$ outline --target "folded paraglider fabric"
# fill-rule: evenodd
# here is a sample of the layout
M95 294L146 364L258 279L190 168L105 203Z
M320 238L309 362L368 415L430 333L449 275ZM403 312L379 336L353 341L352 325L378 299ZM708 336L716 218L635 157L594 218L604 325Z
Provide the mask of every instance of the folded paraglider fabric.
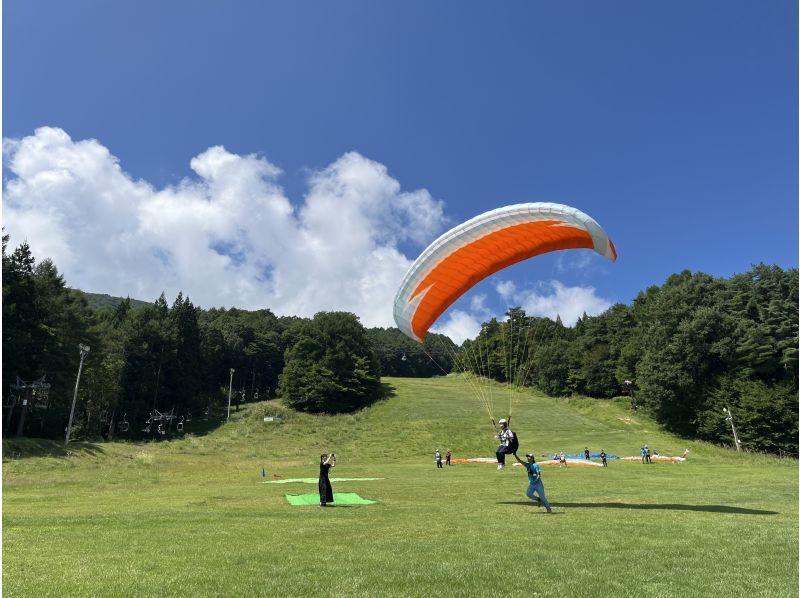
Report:
M368 500L361 497L356 493L334 493L334 499L333 503L328 503L335 505L366 505L375 504L377 501ZM292 505L296 506L311 505L318 505L320 501L319 493L311 493L309 494L286 494L287 501Z

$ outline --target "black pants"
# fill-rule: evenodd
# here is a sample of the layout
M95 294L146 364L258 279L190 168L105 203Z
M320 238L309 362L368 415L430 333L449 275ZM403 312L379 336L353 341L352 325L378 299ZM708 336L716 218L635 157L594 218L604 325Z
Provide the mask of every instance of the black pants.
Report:
M505 455L512 452L509 446L504 445L500 445L497 450L496 454L497 460L499 464L505 464Z
M440 459L436 461L437 468L442 468L442 462Z

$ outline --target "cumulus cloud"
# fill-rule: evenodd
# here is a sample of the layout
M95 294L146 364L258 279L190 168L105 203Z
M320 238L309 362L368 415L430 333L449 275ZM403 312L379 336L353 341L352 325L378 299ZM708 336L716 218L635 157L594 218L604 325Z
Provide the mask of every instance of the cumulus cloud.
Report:
M611 306L611 302L597 295L595 289L590 286L567 286L556 280L538 284L534 289L521 290L514 293L512 297L515 304L521 306L527 315L552 318L560 317L563 323L568 326L573 326L583 314L596 315L605 311Z
M513 297L516 292L516 286L514 282L509 280L500 281L495 284L496 292L504 299L509 300Z
M485 320L479 315L472 314L462 310L453 310L446 313L443 319L438 322L430 331L447 336L456 343L460 345L464 340L476 338L480 332L482 322Z
M354 311L366 326L393 325L391 310L395 291L411 262L397 247L402 242L425 245L444 225L443 204L425 190L403 191L399 182L390 176L385 166L352 151L309 177L309 191L300 205L293 204L278 183L281 170L261 156L233 154L221 146L211 147L189 162L196 176L160 189L128 175L110 151L96 140L74 141L62 129L45 127L26 138L3 141L5 164L11 175L4 184L4 225L14 245L27 239L37 259L52 258L71 286L95 292L153 300L163 291L172 299L181 290L197 305L271 309L280 314L308 316L325 309Z

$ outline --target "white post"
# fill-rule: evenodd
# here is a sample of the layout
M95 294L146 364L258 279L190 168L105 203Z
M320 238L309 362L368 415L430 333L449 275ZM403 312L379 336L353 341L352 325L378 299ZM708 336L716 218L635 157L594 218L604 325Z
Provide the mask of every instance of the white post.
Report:
M76 381L72 405L65 437L65 447L68 445L69 441L76 403L80 378L82 370L82 366L86 355L89 351L90 347L79 343L80 359L79 368Z
M231 397L232 389L232 378L235 370L232 367L230 370L230 377L229 394L228 399L227 418L226 423L229 422L230 418Z
M734 424L732 414L729 409L723 407L723 412L727 413L726 420L730 423L735 443L737 450L737 452L741 452L741 448L737 433Z

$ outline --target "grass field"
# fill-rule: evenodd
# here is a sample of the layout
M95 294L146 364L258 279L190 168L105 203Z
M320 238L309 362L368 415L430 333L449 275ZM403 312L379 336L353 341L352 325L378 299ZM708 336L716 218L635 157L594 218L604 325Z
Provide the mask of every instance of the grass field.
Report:
M490 464L460 464L436 470L433 451L451 449L455 457L493 456L496 445L486 413L463 381L451 377L425 380L383 379L392 396L361 413L344 416L313 416L293 413L274 403L256 403L234 416L233 421L210 432L158 443L75 444L67 455L54 443L5 440L3 468L3 593L8 596L584 596L588 597L713 596L798 596L798 462L744 454L672 437L642 415L632 414L623 401L557 400L521 393L515 400L512 426L521 435L521 452L601 450L621 456L636 455L643 443L668 456L692 451L686 464L611 461L608 469L542 467L544 484L556 514L547 515L524 497L527 479L520 467L499 472ZM381 477L386 479L334 483L335 492L355 492L378 503L370 506L290 507L284 494L315 492L315 484L262 484L261 467L267 470L267 479L316 477L318 455L332 448L340 459L331 477ZM263 423L266 414L284 414L282 423ZM506 404L499 393L494 405Z

